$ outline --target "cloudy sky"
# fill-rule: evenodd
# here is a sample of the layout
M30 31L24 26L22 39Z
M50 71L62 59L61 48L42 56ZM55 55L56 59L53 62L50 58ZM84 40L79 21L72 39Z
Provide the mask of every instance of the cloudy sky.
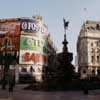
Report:
M28 17L30 17L34 15L41 15L45 21L48 25L49 31L51 34L53 38L58 49L61 50L62 46L63 37L64 33L63 24L63 17L70 22L69 25L69 27L67 33L67 39L69 43L68 46L70 52L73 52L74 56L76 55L76 46L77 40L81 25L82 25L85 20L93 20L100 21L100 0L0 0L0 17L1 19L4 18ZM74 60L75 60L74 58L73 62L74 64Z

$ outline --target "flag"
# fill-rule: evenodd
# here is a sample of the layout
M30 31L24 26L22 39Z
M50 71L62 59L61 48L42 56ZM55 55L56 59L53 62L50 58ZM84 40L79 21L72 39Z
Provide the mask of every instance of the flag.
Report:
M64 27L65 31L68 27L69 21L66 21L63 17Z

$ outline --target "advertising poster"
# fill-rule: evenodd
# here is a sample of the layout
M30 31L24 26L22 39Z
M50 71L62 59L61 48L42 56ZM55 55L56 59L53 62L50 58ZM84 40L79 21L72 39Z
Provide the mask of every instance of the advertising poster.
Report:
M45 39L41 37L31 36L21 35L20 38L20 50L30 50L35 51L41 53L46 54L46 40Z
M11 19L7 20L6 20L2 22L0 19L0 35L4 35L8 36L11 35L15 36L19 36L20 32L20 21L16 19L14 20L9 20Z
M27 50L23 51L25 50L20 50L19 64L39 64L43 65L47 63L47 59L46 55L44 55L40 53L35 52L33 51Z
M21 34L26 34L30 35L37 34L38 35L39 34L48 35L48 29L47 25L42 22L41 20L37 20L33 18L31 19L21 19Z
M7 19L9 20L6 19L4 20L0 20L0 51L5 51L3 50L10 51L12 50L10 49L15 50L19 50L19 42L20 28L20 21L17 19Z

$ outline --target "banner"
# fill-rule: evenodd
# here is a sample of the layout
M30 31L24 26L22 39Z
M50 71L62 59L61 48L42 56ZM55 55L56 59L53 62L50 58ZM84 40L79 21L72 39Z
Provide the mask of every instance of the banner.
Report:
M43 21L32 18L33 19L21 19L21 34L30 34L28 35L32 34L30 35L35 34L39 34L48 35L48 29L47 25L43 23Z
M35 36L29 36L21 35L20 38L20 50L30 50L39 52L45 54L47 53L46 48L46 39L43 38L38 36L39 37Z
M24 50L20 50L19 64L39 64L43 65L47 63L47 59L46 55L40 54L42 53L37 53L29 50L25 50L24 52Z

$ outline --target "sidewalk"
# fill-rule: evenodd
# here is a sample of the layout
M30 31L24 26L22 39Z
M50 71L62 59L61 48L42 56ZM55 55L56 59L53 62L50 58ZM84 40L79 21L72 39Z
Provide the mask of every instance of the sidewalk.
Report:
M20 93L24 90L22 89L27 85L22 85L24 84L20 85L16 85L13 92L13 93L14 94L9 96L9 90L7 85L6 90L2 90L1 88L1 84L0 87L0 100L17 100L16 97L22 96L23 92L22 94ZM18 100L19 100L19 99L18 98Z
M1 90L1 87L0 90L0 100L100 100L100 90L90 90L88 95L84 95L83 92L84 91L72 91L58 92L49 92L37 91L25 90L21 89L25 86L21 85L16 85L15 89L14 90L13 96L10 96L9 98L9 94L8 90Z

